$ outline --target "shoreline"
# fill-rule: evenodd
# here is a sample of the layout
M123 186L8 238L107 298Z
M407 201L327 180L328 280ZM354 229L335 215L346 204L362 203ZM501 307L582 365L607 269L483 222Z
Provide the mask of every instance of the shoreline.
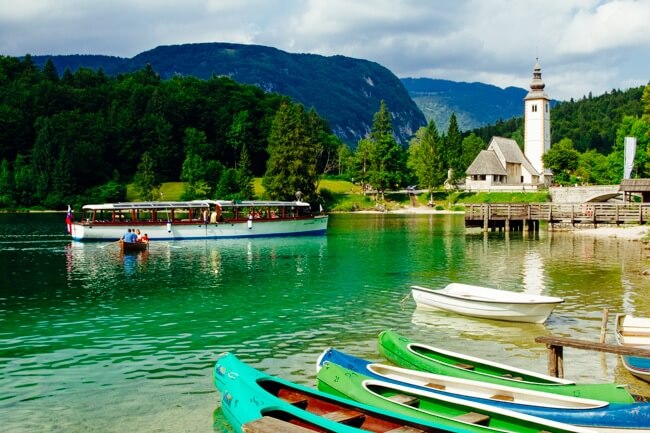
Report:
M580 236L590 236L602 238L614 238L624 240L637 241L641 241L645 240L650 242L650 226L642 225L630 225L626 226L602 226L594 228L576 228L572 230L563 230ZM353 213L364 213L371 214L375 213L380 214L384 213L391 214L410 214L417 215L446 214L461 214L465 212L459 211L438 210L424 206L417 207L407 207L398 209L390 210L384 212L371 210L352 212Z

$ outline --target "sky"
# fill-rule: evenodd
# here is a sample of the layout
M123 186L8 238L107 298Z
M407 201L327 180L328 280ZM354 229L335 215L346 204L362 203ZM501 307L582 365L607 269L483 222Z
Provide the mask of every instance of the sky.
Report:
M270 46L292 53L309 53L327 56L341 55L373 61L386 67L399 77L434 78L465 82L483 82L504 88L512 85L528 89L537 57L541 66L547 93L551 98L565 100L648 84L650 80L650 0L283 0L0 0L0 55L95 54L130 57L161 45L207 42L227 42Z

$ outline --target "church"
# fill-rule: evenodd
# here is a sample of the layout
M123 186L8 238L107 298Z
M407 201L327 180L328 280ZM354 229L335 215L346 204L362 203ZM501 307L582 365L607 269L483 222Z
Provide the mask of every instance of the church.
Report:
M552 173L544 167L542 157L550 148L550 99L544 90L545 85L542 79L541 67L537 61L533 71L533 77L530 87L530 91L524 99L524 148L523 152L515 140L502 137L492 137L487 149L480 152L467 169L465 185L465 190L536 190L541 187L547 187L551 184Z

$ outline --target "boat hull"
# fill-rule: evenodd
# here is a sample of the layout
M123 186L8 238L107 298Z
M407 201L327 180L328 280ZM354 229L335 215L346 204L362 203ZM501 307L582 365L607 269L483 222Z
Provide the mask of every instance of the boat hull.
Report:
M430 346L413 342L407 338L392 331L388 330L380 333L378 339L379 352L387 359L400 367L408 368L456 377L551 393L611 402L628 403L634 403L634 399L625 386L614 384L578 384L574 382L474 357L440 349Z
M373 379L333 363L325 362L317 374L318 388L323 391L400 414L419 418L423 420L438 423L447 427L464 428L475 433L486 433L495 431L525 433L538 433L542 431L551 433L570 432L591 432L591 430L515 412L496 407L420 390Z
M403 431L469 433L464 429L445 428L433 423L423 421L413 417L396 415L382 409L352 402L266 374L245 364L232 354L224 354L219 357L214 367L214 382L222 396L221 405L223 414L236 431L243 432L245 425L268 416L285 425L270 431L287 431L291 428L297 426L321 432L325 431L341 433L382 432L399 429Z
M453 283L442 289L432 289L419 286L412 286L412 295L419 308L437 309L449 311L468 316L506 321L534 323L544 323L557 305L563 302L562 298L549 297L492 289L484 287Z
M650 349L650 318L639 318L622 314L616 315L616 328L615 330L616 340L619 345L632 346ZM624 367L632 374L638 378L650 383L650 358L624 355L621 357Z
M534 416L561 422L601 430L649 431L650 427L650 403L610 403L526 390L454 378L374 363L331 349L319 357L319 365L329 362L367 376L372 379L388 382L427 392L431 392L498 407Z
M185 224L149 223L141 222L132 226L147 234L150 241L163 241L243 238L285 236L320 235L326 234L328 222L328 215L321 215L311 218L284 220L270 220L249 222L245 221L207 224ZM94 224L75 222L72 226L72 239L76 241L115 241L120 239L128 227L124 225Z

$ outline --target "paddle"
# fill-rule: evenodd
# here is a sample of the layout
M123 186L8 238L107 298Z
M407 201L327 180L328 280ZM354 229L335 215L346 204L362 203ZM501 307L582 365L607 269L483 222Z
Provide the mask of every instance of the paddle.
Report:
M101 246L100 245L100 249L102 249L106 247L107 246L116 244L120 242L120 240L116 240L118 241L115 241L105 244Z

